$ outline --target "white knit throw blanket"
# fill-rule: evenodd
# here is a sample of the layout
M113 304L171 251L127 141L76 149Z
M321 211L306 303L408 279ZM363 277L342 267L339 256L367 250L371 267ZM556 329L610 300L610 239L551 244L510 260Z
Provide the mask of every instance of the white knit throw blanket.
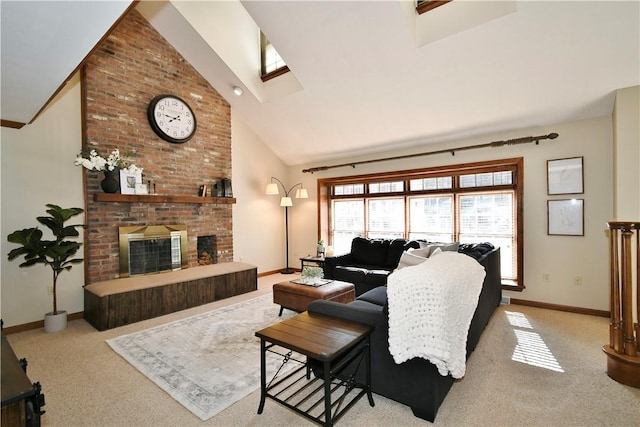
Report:
M466 370L466 346L468 330L477 305L486 271L475 259L463 254L445 251L428 259L420 264L400 269L391 274L388 279L387 288L389 315L389 351L397 364L416 357L427 359L437 367L440 374L444 376L450 374L455 378L463 378Z

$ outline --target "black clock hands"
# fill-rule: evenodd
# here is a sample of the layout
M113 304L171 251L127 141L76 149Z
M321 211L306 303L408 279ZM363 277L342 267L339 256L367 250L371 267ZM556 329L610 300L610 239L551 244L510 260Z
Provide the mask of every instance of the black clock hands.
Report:
M180 120L180 116L173 117L166 114L165 115L165 116L170 118L171 120L167 121L170 123L175 120L181 121Z

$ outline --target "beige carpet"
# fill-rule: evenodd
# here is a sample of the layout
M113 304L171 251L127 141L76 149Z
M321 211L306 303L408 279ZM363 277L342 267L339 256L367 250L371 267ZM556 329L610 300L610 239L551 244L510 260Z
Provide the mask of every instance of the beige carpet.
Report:
M640 390L618 384L606 376L606 359L600 347L608 341L608 319L512 305L499 307L484 333L476 350L469 359L465 378L455 384L440 409L434 425L447 426L640 426ZM204 423L111 350L105 340L197 314L270 292L273 283L292 277L275 275L259 279L259 291L155 319L102 332L98 332L82 320L71 321L66 331L50 334L35 330L7 336L17 355L29 359L28 373L31 380L41 382L46 399L42 426L300 426L312 424L272 401L267 401L263 414L257 415L259 391L252 393ZM430 423L414 417L407 407L374 394L376 406L372 409L363 398L337 424L343 426L424 426Z

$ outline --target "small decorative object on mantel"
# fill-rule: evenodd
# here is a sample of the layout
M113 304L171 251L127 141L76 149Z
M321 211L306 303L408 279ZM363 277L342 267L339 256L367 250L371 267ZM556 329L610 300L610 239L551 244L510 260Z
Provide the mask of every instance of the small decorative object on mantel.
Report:
M136 194L136 185L142 184L142 168L140 168L135 165L131 165L126 168L120 170L120 186L121 194Z
M223 197L232 198L233 194L231 180L227 178L223 178L221 182L224 190L223 193Z
M84 224L65 225L66 221L73 217L82 213L84 209L78 208L68 208L64 209L57 205L47 204L47 212L50 216L37 216L37 221L51 230L54 240L43 240L43 233L38 227L34 227L15 231L7 236L9 242L20 245L20 247L12 249L8 255L9 261L24 255L24 260L19 267L27 267L39 264L48 265L53 271L52 295L53 299L53 311L46 314L44 320L45 332L56 332L66 329L67 319L67 312L57 309L57 282L60 274L66 270L71 270L72 266L83 262L83 258L73 258L83 244L75 240L79 235L78 227L84 227ZM69 238L74 238L74 240L65 240Z
M231 180L227 178L224 178L214 183L214 191L212 191L213 197L221 197L232 198L233 194Z
M104 173L104 178L101 182L101 187L105 193L117 193L118 189L120 189L120 184L116 177L116 173L112 171L106 170L102 172Z
M142 182L142 168L138 167L134 164L130 163L126 158L135 156L135 153L130 152L123 156L120 155L119 149L113 150L107 158L103 157L95 148L88 151L84 150L75 158L74 164L90 170L102 171L105 177L101 183L101 187L105 193L117 193L121 186L117 179L118 173L121 177L125 177L123 186L126 190L121 194L135 194L135 184ZM133 177L134 183L129 193L129 181L127 177Z
M136 183L135 186L135 194L138 195L147 195L149 194L149 190L147 184L141 183Z

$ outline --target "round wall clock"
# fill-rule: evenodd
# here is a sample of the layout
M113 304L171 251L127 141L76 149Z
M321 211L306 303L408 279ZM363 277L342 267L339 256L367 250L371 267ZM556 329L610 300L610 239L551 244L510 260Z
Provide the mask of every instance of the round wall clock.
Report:
M187 103L177 96L164 94L154 97L148 105L147 114L150 126L159 137L169 142L178 144L186 142L194 136L196 128L196 118L192 110Z

